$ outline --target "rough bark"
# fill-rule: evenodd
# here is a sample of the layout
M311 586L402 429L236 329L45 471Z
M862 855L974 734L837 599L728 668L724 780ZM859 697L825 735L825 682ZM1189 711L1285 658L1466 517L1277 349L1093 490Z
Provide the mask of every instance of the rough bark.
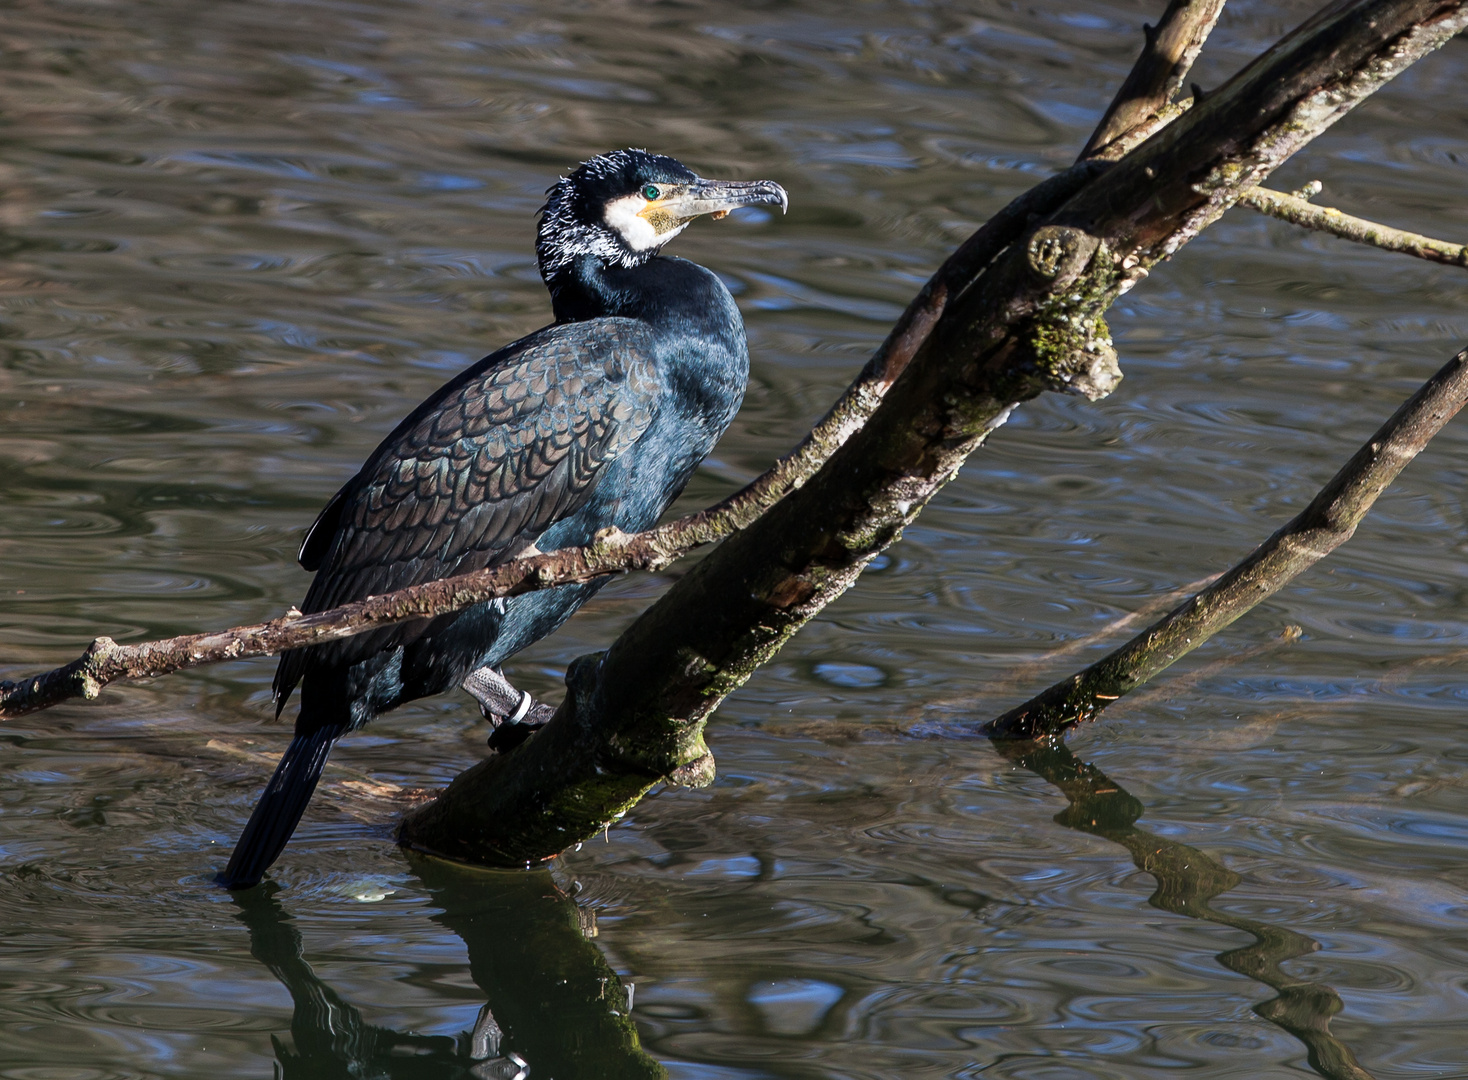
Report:
M1463 3L1336 2L1085 185L1055 212L1037 218L959 294L947 298L936 321L878 407L805 484L714 551L648 610L605 653L580 658L567 674L568 696L549 725L512 753L487 759L460 775L439 799L408 816L401 835L413 847L471 861L516 865L547 858L617 820L656 782L707 783L714 766L703 739L704 719L801 626L852 584L868 562L892 541L1016 405L1048 389L1104 397L1120 376L1102 315L1111 302L1225 211L1238 197L1385 82L1468 24Z
M1213 584L1188 599L1108 656L993 720L986 730L998 738L1052 739L1078 723L1091 720L1112 703L1131 692L1232 623L1350 538L1370 507L1404 467L1468 401L1468 349L1456 355L1394 413L1300 513Z

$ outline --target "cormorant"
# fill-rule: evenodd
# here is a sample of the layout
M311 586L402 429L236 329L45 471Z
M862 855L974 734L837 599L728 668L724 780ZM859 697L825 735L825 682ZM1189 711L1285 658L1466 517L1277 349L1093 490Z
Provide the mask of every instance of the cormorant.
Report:
M702 179L673 158L634 149L593 157L549 189L536 236L539 268L550 293L555 322L493 353L448 382L401 422L325 507L301 544L299 563L316 574L301 608L310 613L424 582L486 568L527 553L585 545L608 526L632 533L653 526L733 419L749 376L743 321L728 291L714 272L658 251L695 218L756 204L789 205L784 188L771 181L731 182ZM283 654L273 684L277 717L299 681L302 701L293 739L249 820L220 879L231 890L254 886L278 856L297 826L335 740L401 703L464 685L496 683L522 706L505 719L521 720L529 697L511 689L496 672L505 659L553 631L606 582L605 578L478 604L461 612L389 627Z

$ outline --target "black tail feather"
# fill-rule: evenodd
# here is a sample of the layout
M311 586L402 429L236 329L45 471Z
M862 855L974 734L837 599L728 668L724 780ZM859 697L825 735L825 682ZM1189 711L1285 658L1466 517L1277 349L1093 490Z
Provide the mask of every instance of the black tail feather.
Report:
M340 725L330 725L305 734L297 734L285 753L238 840L227 867L217 880L231 891L256 886L287 844L311 798L332 747L345 728Z

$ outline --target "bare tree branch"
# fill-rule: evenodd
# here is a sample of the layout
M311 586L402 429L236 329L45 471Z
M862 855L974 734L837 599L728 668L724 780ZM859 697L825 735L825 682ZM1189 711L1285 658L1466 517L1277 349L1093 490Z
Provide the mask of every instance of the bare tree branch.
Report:
M511 753L486 759L460 775L439 799L407 816L401 836L415 848L468 861L513 864L548 858L620 817L657 782L706 783L714 767L702 734L705 718L810 619L853 584L867 563L894 540L1016 405L1048 389L1104 397L1121 377L1102 315L1112 301L1224 212L1242 194L1392 77L1468 25L1464 0L1341 0L1323 11L1091 182L1055 212L1038 218L960 294L953 296L875 412L802 487L713 551L601 654L580 658L567 673L568 697L547 726Z
M1145 41L1142 52L1080 155L1083 160L1106 150L1119 137L1140 127L1171 103L1222 11L1226 0L1172 0L1156 26L1143 25Z
M1221 575L1211 574L1172 590L1149 598L1135 610L1122 615L1096 631L1070 641L1031 659L1019 661L980 688L988 699L1019 690L1047 671L1054 671L1061 662L1131 630L1154 616L1172 609L1181 601L1215 581ZM931 700L916 705L912 715L937 711L972 713L976 693L969 691L959 696Z
M1094 719L1104 708L1143 684L1242 616L1350 538L1366 513L1399 472L1468 401L1468 352L1466 348L1440 369L1372 437L1325 486L1307 508L1232 569L1106 657L993 720L986 731L997 738L1052 739L1078 723Z
M1305 228L1328 233L1349 240L1445 264L1468 267L1468 246L1438 240L1419 234L1393 228L1347 214L1333 208L1318 206L1307 200L1318 192L1321 186L1316 182L1296 194L1286 194L1259 186L1243 193L1238 200L1241 205Z

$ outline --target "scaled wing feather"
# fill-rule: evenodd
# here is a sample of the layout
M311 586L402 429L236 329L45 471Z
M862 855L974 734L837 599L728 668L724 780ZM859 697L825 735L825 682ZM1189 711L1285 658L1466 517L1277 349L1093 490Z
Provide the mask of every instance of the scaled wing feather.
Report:
M321 564L301 609L311 613L405 587L496 565L532 544L547 527L578 508L592 492L602 469L632 446L652 422L660 387L649 331L635 319L609 318L551 326L511 345L474 366L421 405L384 442L323 513L304 546ZM344 664L411 640L427 623L426 619L283 655L275 680L277 707L281 706L309 663ZM336 517L334 536L318 535L330 517Z

